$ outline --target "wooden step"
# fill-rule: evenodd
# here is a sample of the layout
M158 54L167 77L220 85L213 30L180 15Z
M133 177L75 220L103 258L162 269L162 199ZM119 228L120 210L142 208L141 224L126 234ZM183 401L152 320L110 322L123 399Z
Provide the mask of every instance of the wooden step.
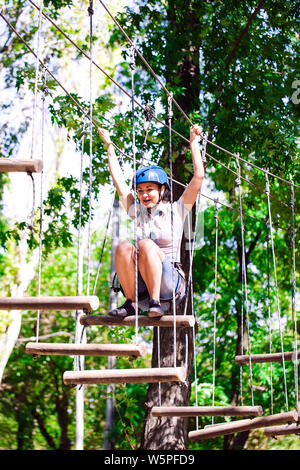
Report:
M273 437L283 435L296 434L300 434L300 423L292 423L294 424L290 424L283 426L275 426L267 428L264 431L265 435L269 437Z
M129 316L122 319L117 319L111 316L95 315L82 315L80 318L80 324L87 326L93 325L112 326L136 326L136 316ZM138 326L148 327L149 326L170 327L174 327L174 319L173 315L165 315L159 318L151 318L147 316L139 315L137 320ZM176 315L176 327L193 327L195 324L195 318L190 315Z
M43 169L43 164L42 160L33 160L35 159L24 160L5 158L0 158L0 172L28 172L32 173L37 172L41 172Z
M250 355L251 359L251 363L259 363L278 362L282 362L282 358L284 355L284 361L286 361L295 360L296 356L295 352L284 352L283 355L280 353L257 354ZM235 362L241 365L250 363L249 362L249 355L237 355L235 358ZM300 350L297 355L299 360L300 358Z
M175 407L169 406L171 407L153 407L151 411L152 416L157 417L170 417L174 416L185 417L208 416L262 416L262 406L185 406Z
M52 343L30 342L26 344L26 351L28 354L41 355L62 355L73 356L77 355L98 356L136 356L134 357L144 356L146 352L146 348L144 345L120 344L83 344L61 343Z
M37 310L41 309L46 310L80 310L89 311L97 309L99 305L99 299L95 296L72 296L50 297L38 296L40 297L0 297L0 310Z
M186 376L186 369L182 367L176 368L162 367L164 368L123 369L99 370L75 371L66 371L63 375L63 380L66 385L88 384L131 383L146 383L169 382L180 382L185 380Z
M243 432L248 430L271 426L273 425L290 423L298 421L298 414L296 411L292 411L263 417L258 417L250 419L240 420L228 423L222 423L208 426L203 429L189 432L189 438L192 442L196 442L202 440L208 439L239 432Z

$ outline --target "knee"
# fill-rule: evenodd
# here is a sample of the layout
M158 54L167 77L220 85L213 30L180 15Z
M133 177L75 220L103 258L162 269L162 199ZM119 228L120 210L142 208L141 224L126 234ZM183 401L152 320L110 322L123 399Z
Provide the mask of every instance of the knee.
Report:
M117 258L121 258L129 256L131 256L132 252L134 248L132 244L131 243L127 241L122 241L124 242L119 243L117 247L116 246L115 257Z
M138 246L139 254L142 258L143 257L151 255L155 252L157 252L157 246L152 240L148 239L143 239L138 242Z

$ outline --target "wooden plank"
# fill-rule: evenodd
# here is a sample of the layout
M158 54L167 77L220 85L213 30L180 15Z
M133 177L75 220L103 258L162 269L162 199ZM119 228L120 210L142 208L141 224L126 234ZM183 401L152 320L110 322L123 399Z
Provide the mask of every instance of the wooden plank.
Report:
M42 160L38 160L34 159L26 160L15 159L5 158L0 158L0 172L41 172L43 169L43 164Z
M114 326L136 326L136 316L129 316L122 319L116 319L112 316L94 315L83 315L80 319L80 324L87 326L91 325ZM165 315L159 318L151 318L147 316L138 315L138 326L144 326L142 327L150 326L169 327L173 327L174 323L173 315ZM193 327L195 324L195 318L190 315L176 315L176 327Z
M41 355L64 355L73 356L77 355L100 356L136 356L134 357L144 356L146 352L146 348L144 345L120 344L83 344L61 343L52 343L30 342L26 344L26 351L28 354Z
M292 423L294 424L290 424L283 426L275 426L267 428L264 431L265 435L269 437L273 437L281 435L298 434L300 434L300 423Z
M151 411L152 416L157 417L170 417L174 416L185 417L208 416L262 416L262 406L185 406L175 407L169 406L171 407L153 407Z
M251 355L251 363L261 363L278 362L282 362L282 353L271 353L267 354L257 354ZM241 365L250 363L249 362L249 355L239 355L235 357L235 362ZM284 355L284 360L287 361L295 360L296 356L296 352L284 352L283 357ZM298 359L300 359L300 352L298 352L297 357L298 355Z
M290 423L297 422L298 418L298 413L295 411L291 412L281 413L263 417L258 417L250 419L242 420L238 420L233 422L227 423L222 423L208 426L203 429L189 432L189 437L192 442L196 442L198 441L235 433L264 427L268 427L273 425Z
M169 382L180 382L185 380L186 376L186 369L182 367L176 368L170 368L164 367L162 368L126 369L96 370L78 371L66 371L63 375L63 380L66 385L88 384L131 383L146 383Z
M82 310L89 311L97 309L99 305L99 299L95 296L71 296L51 297L42 296L38 297L0 297L0 310L36 310L40 309L47 310Z

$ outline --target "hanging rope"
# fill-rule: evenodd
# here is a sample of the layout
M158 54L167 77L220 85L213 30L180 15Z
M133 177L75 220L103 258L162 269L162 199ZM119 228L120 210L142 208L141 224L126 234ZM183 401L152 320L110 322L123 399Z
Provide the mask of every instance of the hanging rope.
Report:
M201 189L200 189L197 196L196 204L195 229L193 238L191 238L190 219L191 214L189 211L188 216L189 242L192 239L192 246L189 245L190 251L190 262L188 279L186 287L186 296L184 310L184 316L187 312L187 307L189 295L189 291L190 293L192 316L195 318L193 289L193 278L192 280L193 261L196 241L198 222L198 217L200 209L200 205ZM193 356L194 366L195 393L195 403L198 407L198 382L197 378L196 347L196 339L195 324L192 329ZM206 152L206 141L202 140L201 145L201 156L204 166L206 162L205 154ZM199 430L199 418L197 415L196 420L196 429ZM188 352L186 346L186 354ZM187 358L186 361L187 364Z
M133 153L134 175L133 181L134 183L134 229L135 251L135 313L135 339L136 345L138 342L138 258L139 254L138 250L137 229L137 196L136 173L137 169L136 160L136 150L135 127L135 102L134 98L135 94L134 85L135 63L135 49L133 44L131 44L130 51L130 60L129 65L131 73L131 85L132 97L131 101L132 111L132 143Z
M93 1L90 1L89 7L88 7L90 31L89 35L90 37L90 58L89 81L90 101L89 120L89 134L90 146L89 153L90 151L89 172L89 213L88 236L88 249L87 272L87 295L89 295L90 287L90 268L91 246L91 229L92 207L92 186L93 148L93 138L92 134L93 124L93 118L92 95L92 77L93 79L92 70L93 44L93 12L94 14L93 5Z
M239 163L239 159L237 156L236 161L238 177L236 181L238 189L241 227L242 253L242 300L241 304L243 309L244 300L243 297L243 289L244 289L246 312L247 335L248 341L249 364L250 374L251 398L252 406L254 406L253 383L252 373L251 350L250 334L249 321L249 307L248 300L247 277L247 271L245 255L245 248L244 235L245 229L244 224L242 203L241 192L241 180L240 176L241 172ZM243 329L241 332L242 339L243 337Z
M39 241L38 264L38 297L41 293L41 281L42 259L42 245L43 223L44 210L43 207L43 190L44 170L42 169L40 176L40 210L39 233ZM42 163L44 160L44 138L45 116L45 102L47 90L46 83L46 72L43 68L43 76L42 99L42 114L41 137L41 157ZM39 334L40 314L40 310L37 311L36 336L36 342L40 341L39 340Z
M40 38L41 34L42 16L43 4L43 0L40 0L39 9L38 22L37 37L36 50L35 48L36 53L35 55L36 59L35 64L35 72L34 95L34 103L32 111L32 132L31 153L30 157L32 160L34 156L35 142L35 134L36 114L37 102L38 80L39 73L40 55Z
M85 119L82 126L81 139L80 169L79 186L79 201L78 220L77 243L77 276L76 291L76 295L82 295L82 258L81 254L82 218L82 210L83 176L83 165L84 145L86 133L85 126ZM79 322L81 311L76 310L75 319L75 343L83 343L85 339L85 326L81 327ZM81 361L80 356L74 356L74 370L82 370Z
M298 404L299 400L298 381L298 356L297 333L297 326L296 303L296 281L295 274L296 270L295 247L295 227L294 204L294 185L292 179L291 190L291 198L292 220L291 247L291 269L292 277L291 275L292 285L292 318L294 329L293 333L294 351L295 358L294 359L294 372L295 394L295 408L297 412L299 411Z
M213 325L213 374L212 381L212 406L214 406L215 400L215 376L216 354L216 327L217 305L217 285L218 263L218 198L215 201L215 213L214 217L215 221L215 252L214 275L215 273L214 282L214 302ZM212 417L212 424L214 424L214 417Z
M266 228L266 234L267 256L267 306L268 310L269 332L269 352L271 355L272 351L272 330L271 315L270 292L270 262L269 243L270 237L269 239L269 234L268 225ZM271 413L272 415L274 411L273 396L273 366L271 361L270 364L270 392L271 398L270 396L271 404Z
M277 309L277 317L279 328L281 348L282 358L283 371L284 381L284 386L286 407L286 411L288 411L288 398L286 377L286 373L284 353L283 340L280 309L279 296L277 278L276 263L274 245L274 240L273 231L271 210L270 199L270 191L268 174L267 170L265 174L266 184L266 190L265 192L267 196L268 211L270 231L271 244L273 261L274 279L276 295Z
M173 328L174 336L173 340L174 356L174 367L176 367L176 352L177 348L176 341L176 309L175 286L175 278L174 267L175 263L174 242L174 212L173 205L174 201L173 190L173 172L172 149L172 138L171 127L173 114L172 107L172 92L168 96L168 115L169 137L169 149L168 147L169 155L170 181L171 217L171 222L172 244L172 267L173 265L172 274L172 301L173 323Z

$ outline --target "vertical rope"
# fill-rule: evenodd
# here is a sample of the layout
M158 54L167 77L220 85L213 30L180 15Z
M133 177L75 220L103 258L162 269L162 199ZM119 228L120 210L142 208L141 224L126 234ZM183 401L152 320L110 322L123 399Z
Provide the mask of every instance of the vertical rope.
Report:
M80 257L81 237L82 215L82 196L83 174L83 157L84 149L85 133L86 135L85 128L85 124L83 124L83 129L81 135L81 153L80 168L79 191L79 199L78 222L77 245L77 276L76 295L82 295L82 291L81 293L79 286L80 268L79 257Z
M83 176L83 164L84 144L86 132L85 131L85 121L83 124L83 129L81 135L81 152L80 167L79 190L79 205L78 220L77 243L77 276L76 291L76 295L82 295L82 272L81 253L82 213L82 198ZM84 338L85 327L82 328L79 322L80 314L81 316L82 311L76 309L75 320L75 343L82 342ZM74 361L74 366L75 370L81 370L81 360L80 356L75 356Z
M40 38L41 34L42 16L43 4L43 0L40 0L39 9L38 25L37 34L37 41L35 53L36 54L35 67L35 73L34 96L34 103L32 113L32 132L31 153L30 157L32 160L34 156L35 140L35 130L36 118L37 99L38 81L39 70L40 48Z
M266 191L268 207L269 223L270 228L271 244L273 261L274 279L276 295L277 307L277 316L279 328L281 348L282 358L283 371L284 381L285 398L286 406L286 411L288 411L288 397L287 390L286 373L283 342L280 308L277 277L276 262L274 246L274 241L272 220L270 200L270 189L269 185L268 170L265 174L266 184Z
M134 190L134 229L135 251L135 314L135 339L136 345L138 342L138 252L137 229L137 203L136 196L137 192L136 177L136 155L135 132L135 95L134 84L135 62L135 43L133 43L130 48L130 63L129 63L131 74L131 85L132 97L131 101L132 111L132 144L133 152L134 174L133 182Z
M214 303L213 326L213 367L212 388L212 406L214 406L215 400L215 375L216 353L216 327L217 305L217 284L218 262L218 198L215 201L215 217L214 215L215 223L215 252L214 275L215 273L214 282ZM214 417L212 417L212 424L214 424Z
M89 213L88 236L88 248L87 271L87 295L89 295L90 287L90 267L91 245L91 228L92 206L92 166L93 138L92 134L93 124L92 92L92 75L93 53L93 38L92 40L93 32L93 12L94 14L93 5L93 1L90 1L88 10L90 22L90 57L89 80L90 101L89 120L89 132L90 146L89 153L90 151L89 172Z
M268 226L266 226L267 234L266 232L267 254L267 290L268 294L267 303L268 310L269 332L269 352L271 355L272 351L272 334L271 315L270 294L270 264L269 243L269 233ZM274 411L273 396L273 366L271 361L270 364L270 384L271 394L270 392L271 398L271 413L272 415Z
M192 270L195 247L197 232L199 209L200 206L201 188L197 196L196 204L195 229L193 239L192 247L190 251L190 262L188 280L186 288L186 296L184 310L184 316L187 312L187 307L189 292L190 290L191 296L191 300L192 314L194 318L195 316L193 294ZM195 395L195 403L198 407L198 386L197 373L196 350L196 341L195 326L193 326L192 331L192 337L194 364ZM202 139L201 148L201 157L204 165L206 162L206 156L205 158L206 151L206 141ZM196 429L199 430L199 418L197 415L196 420ZM190 218L188 219L189 227L189 239L191 239L190 230Z
M171 222L172 244L172 267L173 265L172 274L172 292L173 290L172 299L173 323L173 328L174 336L173 340L174 356L174 367L176 367L177 344L176 343L176 310L175 287L175 280L174 265L175 261L174 246L174 214L173 205L174 201L173 190L173 173L172 150L172 119L173 115L172 106L172 98L173 94L172 91L168 97L168 118L169 140L169 157L170 179L170 189L171 197L170 195L171 203Z
M294 184L291 180L291 199L292 221L291 247L292 263L292 270L291 268L292 276L292 319L294 327L293 339L294 345L294 356L295 354L294 363L294 372L295 394L295 408L297 412L299 411L298 404L299 399L298 382L298 356L297 333L297 327L296 304L296 284L295 271L296 273L295 264L295 227L294 204Z
M250 330L249 327L249 305L248 300L247 277L247 273L245 255L245 248L244 235L245 229L244 224L242 204L241 191L241 172L239 162L239 155L236 156L237 172L238 176L236 182L238 187L240 215L241 225L242 252L242 275L243 279L242 286L244 283L244 289L246 312L247 335L248 341L249 364L250 374L251 396L252 406L254 406L253 385L251 354ZM242 333L243 336L243 330Z
M40 176L40 212L39 235L39 243L38 266L38 297L41 293L41 281L42 259L42 244L43 222L43 182L44 170L42 169ZM41 157L42 163L44 160L44 138L45 116L45 108L46 90L47 92L46 83L46 72L47 71L43 70L43 85L42 92L43 90L42 99L42 115L41 138ZM40 341L39 340L39 333L40 313L40 309L37 312L36 337L36 342Z

